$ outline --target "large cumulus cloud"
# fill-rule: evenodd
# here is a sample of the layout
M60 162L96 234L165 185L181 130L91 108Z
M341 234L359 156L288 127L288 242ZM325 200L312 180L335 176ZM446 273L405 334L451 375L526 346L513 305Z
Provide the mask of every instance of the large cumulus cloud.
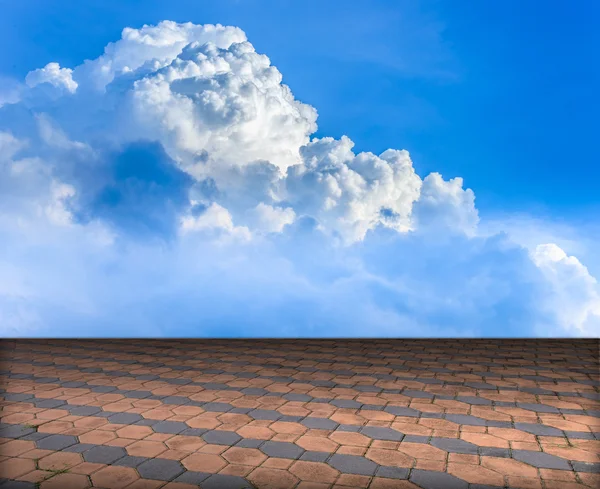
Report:
M166 23L123 31L122 39L108 45L102 55L72 68L51 63L28 74L19 90L0 98L0 189L0 320L5 334L43 334L306 335L407 335L460 336L465 335L598 334L600 294L597 282L579 261L551 243L527 250L503 234L481 234L474 193L458 178L446 180L439 173L417 176L408 151L391 149L379 154L354 152L349 137L315 139L317 110L297 100L267 56L257 53L238 27Z

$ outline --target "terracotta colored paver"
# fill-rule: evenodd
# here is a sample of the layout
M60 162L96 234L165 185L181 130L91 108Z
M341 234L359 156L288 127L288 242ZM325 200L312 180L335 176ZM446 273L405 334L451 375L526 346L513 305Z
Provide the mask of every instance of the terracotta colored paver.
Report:
M441 489L450 488L591 489L600 485L600 341L595 339L571 340L317 340L3 340L0 344L0 477L23 484L39 484L40 489L85 489L89 487L128 489L182 489L251 486L257 489Z

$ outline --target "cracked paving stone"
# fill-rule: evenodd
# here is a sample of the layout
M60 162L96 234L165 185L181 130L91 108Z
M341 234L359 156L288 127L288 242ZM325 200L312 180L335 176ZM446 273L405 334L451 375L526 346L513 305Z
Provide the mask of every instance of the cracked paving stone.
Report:
M528 433L540 436L544 436L563 437L563 431L555 428L538 424L530 423L515 423L515 428Z
M476 426L487 426L487 420L475 416L460 414L447 414L443 417L447 420L459 424L463 425Z
M329 403L339 408L356 409L361 408L363 404L353 400L345 399L337 399L332 401Z
M66 452L77 453L81 453L98 446L99 445L83 443L78 443L73 445L72 445L63 449L62 451Z
M38 401L34 402L34 404L37 408L52 409L60 407L65 405L66 401L62 400L52 399L44 399L46 400Z
M492 405L492 401L480 397L472 396L459 396L455 399L458 401L474 405Z
M189 428L186 423L181 422L173 421L161 421L151 426L155 433L171 434L178 434Z
M90 416L101 412L100 408L92 406L75 406L68 409L71 415L80 416Z
M327 462L330 466L345 474L372 476L374 475L378 465L370 460L364 457L354 455L334 454Z
M404 438L404 434L391 428L368 426L361 428L361 433L373 439L379 440L394 441L400 441Z
M325 462L332 454L329 452L310 451L306 451L300 458L300 460L314 462Z
M206 411L213 412L226 412L230 411L232 408L231 404L216 402L209 402L205 404L201 407Z
M144 399L149 397L153 394L149 391L129 391L124 394L127 398L140 399Z
M272 410L254 409L248 413L248 417L249 416L256 420L271 420L275 421L280 419L282 416L278 411Z
M405 407L397 406L388 406L384 408L384 411L388 413L396 416L411 417L419 417L421 413L414 409Z
M387 466L380 466L377 470L375 476L380 477L394 479L408 479L410 468Z
M90 388L91 391L97 393L109 393L114 391L118 389L116 387L108 386L94 386Z
M553 413L558 414L560 411L555 407L547 405L542 404L522 403L517 403L517 407L520 408L531 411L543 413Z
M512 450L512 458L528 464L538 468L564 470L572 470L568 462L562 458L543 452L524 450Z
M430 442L432 446L442 449L448 452L454 453L467 454L471 454L478 455L478 446L469 442L463 440L450 438L432 438L431 442Z
M44 438L35 442L38 449L51 450L61 450L79 442L76 437L68 435L64 435L56 434Z
M496 457L501 458L510 458L510 450L506 448L486 447L479 447L479 455L486 456Z
M488 383L472 382L466 382L463 384L467 387L471 387L476 389L493 390L497 390L497 386ZM510 390L508 389L503 389L506 390Z
M296 460L306 451L294 443L270 441L268 441L261 445L259 449L268 456L271 457L283 458Z
M173 480L175 482L188 484L195 485L199 485L213 474L209 473L199 472L193 471L186 471Z
M269 391L266 390L261 388L253 388L247 387L249 388L245 388L240 391L241 392L245 395L254 396L262 396L267 395Z
M409 480L424 489L468 489L468 483L463 480L444 472L440 472L415 469L411 472Z
M128 455L127 453L122 447L102 446L96 446L82 453L85 462L106 464L110 464Z
M254 486L249 483L246 479L237 476L220 474L215 474L202 481L201 485L202 489L254 489Z
M133 425L138 426L147 426L151 427L155 425L160 422L159 420L147 419L143 419L134 423L133 424Z
M407 390L403 390L402 394L409 397L416 398L433 399L434 395L428 392L423 391Z
M128 455L115 461L112 465L118 466L122 466L126 467L135 468L140 465L144 462L148 460L146 457L140 457Z
M265 444L265 440L255 439L246 438L239 441L236 445L236 447L245 448L259 448L264 442Z
M337 428L340 424L327 418L309 417L311 418L305 418L300 421L300 423L308 428L313 429L333 430Z
M168 396L162 399L163 404L180 405L184 405L189 403L191 399L181 396Z
M165 481L171 481L183 473L185 469L180 462L174 460L160 459L156 458L148 460L137 467L138 472L142 478Z
M133 413L118 413L108 416L107 420L111 423L116 424L127 424L125 425L133 424L143 419L144 419L141 415Z
M424 412L420 414L422 418L442 419L443 419L445 415L443 413L431 412Z
M236 433L229 431L211 430L201 435L202 439L207 443L211 444L232 446L239 442L243 438Z
M179 435L184 436L200 436L207 432L208 431L207 429L199 428L186 428L185 430L180 433L179 434Z
M285 399L289 401L293 401L306 402L311 401L313 398L310 396L305 394L289 393L282 396Z

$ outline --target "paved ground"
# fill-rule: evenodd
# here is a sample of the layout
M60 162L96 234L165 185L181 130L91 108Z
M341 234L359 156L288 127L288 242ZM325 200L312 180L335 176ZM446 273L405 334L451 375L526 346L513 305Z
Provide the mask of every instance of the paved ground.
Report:
M599 340L409 340L167 341L3 340L0 352L0 488L82 489L88 487L142 489L245 489L357 489L490 489L504 487L528 489L580 489L600 487L600 461Z

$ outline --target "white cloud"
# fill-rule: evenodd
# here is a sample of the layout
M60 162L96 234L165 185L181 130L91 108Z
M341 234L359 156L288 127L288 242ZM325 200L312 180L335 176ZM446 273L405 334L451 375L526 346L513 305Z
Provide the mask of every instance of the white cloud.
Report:
M167 334L175 323L193 335L226 331L244 335L427 335L526 334L541 326L561 334L589 335L598 331L598 285L578 259L564 255L558 246L524 247L480 225L473 190L465 189L461 177L445 181L439 173L417 176L408 151L390 149L380 154L354 152L349 137L310 139L317 129L317 110L297 100L267 56L257 53L241 30L234 27L165 23L124 30L120 40L108 45L101 56L71 69L52 63L27 75L23 103L27 110L17 124L0 103L0 236L5 244L0 254L0 270L10 270L10 282L0 283L0 310L17 332L19 321L46 333L59 323L67 329L83 323L122 335L141 330ZM25 292L17 297L7 293L13 283ZM56 91L40 90L48 84Z
M48 83L56 88L63 89L70 93L74 93L77 89L78 85L72 78L73 70L66 68L61 68L59 64L54 62L48 63L44 68L42 68L29 72L25 80L28 87L32 88L45 83Z
M574 256L569 256L559 247L554 243L538 245L532 254L532 259L542 272L549 286L549 292L545 298L544 306L558 321L559 328L550 326L555 334L561 331L569 332L574 330L575 333L591 337L600 337L600 287L596 279L590 275L587 268Z

